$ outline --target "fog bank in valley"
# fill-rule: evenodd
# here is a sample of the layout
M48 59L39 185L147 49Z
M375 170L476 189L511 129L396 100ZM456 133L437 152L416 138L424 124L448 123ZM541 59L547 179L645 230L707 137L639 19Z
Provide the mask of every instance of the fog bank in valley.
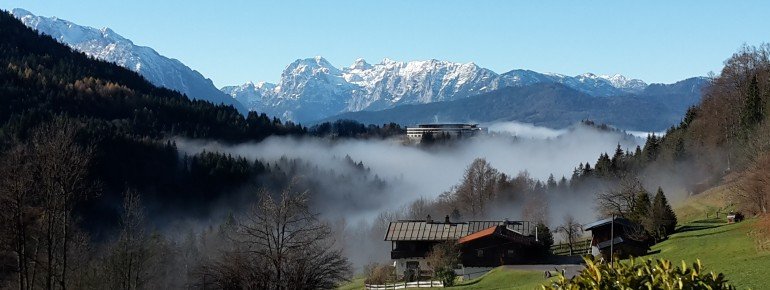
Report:
M182 152L193 154L204 151L218 151L268 163L284 158L302 160L323 170L331 170L340 174L353 174L344 161L346 155L370 169L372 173L389 184L384 191L385 196L378 197L376 206L358 200L356 196L337 197L329 196L336 204L320 206L325 217L354 219L372 217L383 210L401 207L419 198L434 198L460 181L467 166L476 158L485 158L494 167L511 177L525 171L535 178L545 181L551 173L558 179L564 176L569 179L578 163L594 162L601 152L612 152L619 143L622 148L632 150L644 141L619 132L602 131L589 126L577 125L561 131L519 123L509 123L489 124L490 134L445 145L426 147L415 145L403 145L400 139L374 140L359 140L353 139L333 140L314 138L271 137L259 143L252 143L228 145L213 141L181 139L175 141ZM366 205L353 207L343 204L347 202ZM334 195L333 189L321 194ZM509 216L514 220L521 217ZM316 198L323 200L326 196Z

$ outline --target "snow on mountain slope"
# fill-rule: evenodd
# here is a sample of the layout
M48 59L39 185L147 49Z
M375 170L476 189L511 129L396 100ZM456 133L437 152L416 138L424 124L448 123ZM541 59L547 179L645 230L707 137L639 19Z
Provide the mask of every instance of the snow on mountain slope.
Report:
M198 72L189 68L178 60L165 57L149 47L135 45L131 40L125 38L108 28L98 29L79 25L62 19L37 16L24 9L12 9L12 14L27 26L52 37L64 44L95 58L113 63L134 71L140 74L153 84L181 92L194 99L206 100L216 104L222 103L234 106L242 112L246 112L245 107L228 95L217 89L211 80L206 78Z
M589 73L573 77L556 74L543 74L527 70L513 70L502 75L472 63L458 63L436 60L402 62L386 59L373 65L359 58L350 66L339 69L320 56L295 61L284 70L277 84L261 83L225 87L221 89L246 105L251 110L261 111L302 122L313 121L344 112L383 110L405 104L420 104L461 99L509 86L525 86L537 83L560 83L593 96L605 97L640 92L648 85L640 80L627 78L621 75L599 76Z

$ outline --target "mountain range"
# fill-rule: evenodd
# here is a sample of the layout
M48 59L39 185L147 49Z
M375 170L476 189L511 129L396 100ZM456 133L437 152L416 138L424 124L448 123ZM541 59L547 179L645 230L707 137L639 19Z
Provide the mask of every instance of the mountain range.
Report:
M401 62L387 59L372 65L362 59L357 59L352 65L339 69L322 57L318 56L313 58L299 59L286 67L278 83L251 82L238 86L227 86L222 89L252 110L263 111L285 118L304 122L320 120L339 113L363 111L377 111L405 105L457 100L511 86L520 87L540 83L559 83L592 96L601 97L641 93L649 85L641 80L627 78L621 75L597 75L588 73L572 77L558 74L545 74L527 70L514 70L500 74L472 63L458 63L436 60Z
M209 101L215 104L222 103L233 106L243 113L247 112L245 107L228 95L216 88L211 80L206 78L198 72L188 67L178 60L166 57L149 47L135 45L131 40L125 38L108 28L99 29L80 25L58 18L37 16L23 9L16 8L10 13L27 26L52 37L58 41L76 50L98 59L114 63L138 73L155 85L175 90L187 95L189 98Z
M682 116L687 108L700 100L700 90L707 82L702 78L693 78L673 84L653 84L619 75L599 75L588 73L574 76L517 69L500 74L472 63L459 63L434 59L404 62L385 59L375 65L358 58L351 66L337 68L321 56L296 60L285 68L277 83L262 82L216 88L211 80L175 59L163 56L151 48L137 45L108 28L98 29L79 25L54 17L40 17L22 9L13 9L12 14L26 25L92 57L114 63L139 73L153 84L179 91L191 98L232 105L241 112L254 111L306 124L343 118L376 123L396 122L403 124L441 120L446 121L489 121L493 115L497 119L555 125L575 121L576 116L596 118L601 110L625 111L615 105L632 104L646 108L660 107L657 111L663 121L631 122L622 118L606 118L602 121L629 129L664 129L673 124ZM557 103L544 103L546 99L533 99L526 103L520 102L522 92L535 93L529 90L513 90L505 88L545 88L551 86L533 86L541 84L561 85L566 88L558 93L572 96L582 104L596 107L569 108ZM483 95L506 96L497 101L518 105L505 112L500 110L503 106L479 108L474 115L450 113L450 107L467 105L461 100L472 99ZM523 114L539 108L537 114ZM558 113L567 110L570 114ZM448 111L437 111L440 107ZM561 101L561 97L551 101Z

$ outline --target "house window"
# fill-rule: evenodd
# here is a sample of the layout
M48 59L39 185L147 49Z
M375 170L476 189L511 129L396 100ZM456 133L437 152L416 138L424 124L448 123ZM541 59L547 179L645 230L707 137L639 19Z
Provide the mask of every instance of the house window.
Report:
M406 264L406 268L409 269L419 269L419 262L417 261L407 261Z
M478 249L480 250L477 250L477 257L483 257L484 255L484 251L482 249Z

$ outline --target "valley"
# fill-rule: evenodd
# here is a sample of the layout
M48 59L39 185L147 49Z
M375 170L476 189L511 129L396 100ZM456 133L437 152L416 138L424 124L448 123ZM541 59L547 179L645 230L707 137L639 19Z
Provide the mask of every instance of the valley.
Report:
M432 287L467 289L764 289L770 250L770 121L770 43L744 44L726 53L712 42L720 71L697 74L670 56L715 60L713 55L655 50L677 40L645 41L645 49L617 56L612 44L636 43L652 34L626 35L619 25L594 27L615 31L585 48L579 40L573 46L539 45L534 53L511 55L531 42L542 44L589 33L539 25L502 36L505 25L485 25L499 37L483 45L459 45L488 33L470 23L522 21L514 17L438 17L430 13L441 8L464 14L487 8L459 4L413 8L415 25L398 14L357 15L354 22L340 14L347 5L331 4L308 11L277 2L271 8L299 15L288 24L262 3L192 4L182 13L160 4L139 14L152 22L79 6L55 6L59 13L33 3L28 10L0 5L0 32L0 225L0 289L400 289L427 283ZM384 52L404 61L386 58L371 64L356 54L368 56ZM371 31L388 31L388 43L359 31L359 24ZM585 71L628 71L639 79L617 74L574 73ZM337 67L330 61L357 57L350 66ZM137 7L99 3L128 13ZM542 72L548 65L570 74ZM268 66L248 66L256 56ZM670 33L684 37L680 26L673 25ZM196 20L184 27L179 16ZM385 16L403 21L375 22ZM201 46L184 45L190 37ZM399 43L404 35L420 36Z

